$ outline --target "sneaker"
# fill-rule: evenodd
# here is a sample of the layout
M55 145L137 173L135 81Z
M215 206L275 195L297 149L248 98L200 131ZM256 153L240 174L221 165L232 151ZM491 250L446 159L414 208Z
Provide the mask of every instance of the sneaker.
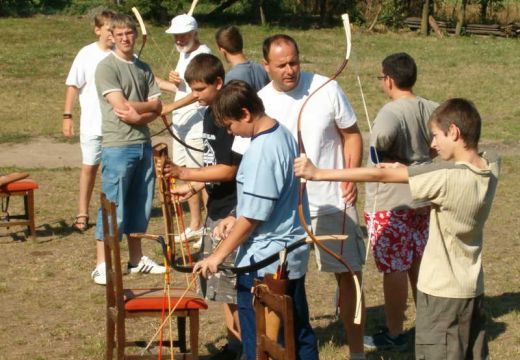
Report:
M231 349L228 344L225 344L219 351L219 352L213 355L208 359L211 360L239 360L241 356L241 352L236 352Z
M408 346L408 340L406 334L402 333L395 337L390 336L387 329L382 331L371 336L364 336L364 345L365 349L375 351L389 350L400 351L405 351Z
M98 264L91 274L91 278L93 279L96 284L102 285L106 285L106 266L105 262Z
M198 240L194 243L193 244L193 249L198 250L202 247L203 239L203 237L200 237L199 240Z
M165 267L157 264L156 262L145 256L142 257L137 265L132 265L128 262L127 273L141 273L162 274L166 272Z
M176 235L175 243L180 243L186 241L194 240L200 238L204 235L205 227L203 226L197 230L194 230L189 227L187 227L185 231L179 236L177 237Z

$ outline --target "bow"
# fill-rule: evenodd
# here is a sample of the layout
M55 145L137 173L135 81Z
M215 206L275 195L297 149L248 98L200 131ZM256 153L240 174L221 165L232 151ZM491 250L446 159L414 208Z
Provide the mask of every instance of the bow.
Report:
M141 47L138 53L138 58L142 57L141 56L141 53L145 46L147 38L147 31L143 20L141 15L136 7L132 7L132 9L131 9L135 16L139 24L141 30L142 36L142 42Z
M198 2L198 0L193 0L189 10L187 14L190 16L192 16L196 6Z
M161 115L161 119L163 122L165 128L173 139L179 143L186 148L187 148L194 151L200 152L204 152L204 150L202 149L197 148L190 145L185 142L176 135L171 128L171 124L169 123L167 118L166 115Z
M374 200L371 213L370 214L370 222L366 225L368 226L367 230L368 236L366 248L365 259L365 263L367 262L370 251L370 247L372 242L371 240L375 233L375 213L377 206L377 196L379 189L379 181L376 185L376 190L374 194ZM357 82L359 88L364 111L366 120L370 134L372 134L372 127L366 101L360 76L356 66L354 66ZM369 146L369 156L372 163L376 165L379 164L379 157L375 146ZM361 292L364 289L365 281L363 280L361 284Z
M154 159L162 208L165 233L168 242L165 242L163 237L161 242L168 266L174 263L169 260L176 257L176 247L174 246L173 223L174 218L179 236L185 232L185 228L184 217L182 212L182 208L179 202L170 195L171 186L174 186L174 179L164 176L163 170L168 158L167 144L161 143L154 146ZM186 265L185 259L187 254L189 263L192 263L188 242L186 240L180 247L182 255L183 264ZM167 247L173 247L173 254L168 254ZM154 237L157 241L160 237Z
M299 191L298 206L298 213L301 224L305 231L311 239L314 244L338 261L349 271L353 278L356 290L356 308L354 320L355 324L361 324L361 309L362 295L359 281L352 268L349 263L335 253L319 241L310 229L305 218L303 204L303 200L306 189L306 180L302 178ZM303 110L311 98L315 94L329 83L337 78L346 67L349 61L351 49L351 37L350 24L348 14L343 14L342 18L346 36L346 54L342 63L333 75L325 82L311 93L309 95L303 103L297 118L297 138L300 156L305 156L305 149L302 136L301 127Z

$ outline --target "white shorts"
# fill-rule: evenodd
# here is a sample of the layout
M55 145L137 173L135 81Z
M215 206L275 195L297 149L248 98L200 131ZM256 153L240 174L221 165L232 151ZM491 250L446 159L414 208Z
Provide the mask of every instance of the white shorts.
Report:
M184 166L188 168L199 168L203 166L203 152L195 151L187 148L174 139L172 147L172 159L174 163L180 166ZM203 140L200 138L196 139L183 139L187 144L201 150L203 149Z
M86 134L80 134L80 142L82 154L82 163L85 165L91 165L91 166L100 164L101 160L102 144L102 136Z
M321 242L322 244L344 259L352 268L356 272L361 271L364 263L365 251L365 244L363 240L363 235L359 226L357 212L355 206L347 208L345 222L345 232L348 237L345 241L340 241L334 240ZM312 226L316 235L336 235L343 234L343 220L344 218L343 211L339 211L332 214L322 215L312 218ZM315 245L315 253L318 269L325 272L343 273L348 271L344 265Z

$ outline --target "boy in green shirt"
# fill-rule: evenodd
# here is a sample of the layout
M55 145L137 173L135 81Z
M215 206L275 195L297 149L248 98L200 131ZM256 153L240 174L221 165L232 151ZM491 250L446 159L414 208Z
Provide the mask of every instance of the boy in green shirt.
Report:
M499 170L499 159L496 154L478 153L478 145L481 129L481 118L473 103L464 99L450 99L438 107L431 116L429 122L433 137L431 146L445 163L405 167L400 164L380 164L379 168L364 168L333 170L317 169L306 157L295 160L295 174L310 180L405 183L409 183L411 193L414 200L426 200L432 203L428 239L419 272L416 325L416 359L443 359L486 358L488 354L487 341L485 337L483 299L484 287L481 257L484 224L488 217L497 186Z

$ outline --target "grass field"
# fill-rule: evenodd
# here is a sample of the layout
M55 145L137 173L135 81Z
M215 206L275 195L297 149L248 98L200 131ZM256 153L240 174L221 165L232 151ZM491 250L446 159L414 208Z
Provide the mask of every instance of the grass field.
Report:
M375 35L354 31L354 57L339 81L348 94L358 115L362 129L367 130L355 77L356 71L361 75L371 118L386 101L375 80L381 59L390 52L407 51L415 57L420 70L416 93L438 101L455 96L467 97L474 100L484 119L483 147L496 149L503 155L502 172L494 206L486 227L483 259L486 276L486 307L492 359L520 359L520 234L518 227L520 194L513 187L520 182L519 108L520 45L517 40L485 38L423 38L411 33ZM0 359L102 359L104 350L104 288L93 285L89 276L94 264L94 228L83 235L72 232L69 226L76 207L78 168L28 169L41 186L36 193L38 236L37 242L25 241L20 228L0 229L0 305ZM0 143L30 141L33 136L61 138L60 133L66 75L77 49L93 40L87 18L41 16L29 19L0 19L0 78L1 82ZM341 28L305 31L288 29L246 26L242 28L250 57L257 60L261 57L260 45L265 35L284 31L295 37L300 44L304 69L331 75L340 62L343 51ZM335 292L332 276L318 272L312 263L307 281L312 323L319 336L321 359L345 359L348 352L341 325L334 318L333 300ZM383 322L381 278L370 259L365 269L365 291L368 309L367 334ZM176 54L167 62L171 39L158 27L150 27L151 34L142 56L158 74L167 74L168 64L176 63ZM201 318L200 352L204 357L224 343L222 317L214 305ZM126 276L131 286L161 284L162 278L151 276ZM405 353L371 353L369 359L412 359L410 351ZM162 220L157 202L149 232L160 233ZM202 26L201 38L213 48L214 28ZM157 323L146 321L141 324L141 333L151 334ZM160 260L159 249L148 243L144 251ZM406 327L413 327L414 308L409 306ZM90 213L96 212L98 188ZM162 47L166 56L161 55L152 38ZM17 169L0 168L0 174ZM175 274L177 283L183 283L182 276ZM13 212L18 205L13 198L11 205Z

